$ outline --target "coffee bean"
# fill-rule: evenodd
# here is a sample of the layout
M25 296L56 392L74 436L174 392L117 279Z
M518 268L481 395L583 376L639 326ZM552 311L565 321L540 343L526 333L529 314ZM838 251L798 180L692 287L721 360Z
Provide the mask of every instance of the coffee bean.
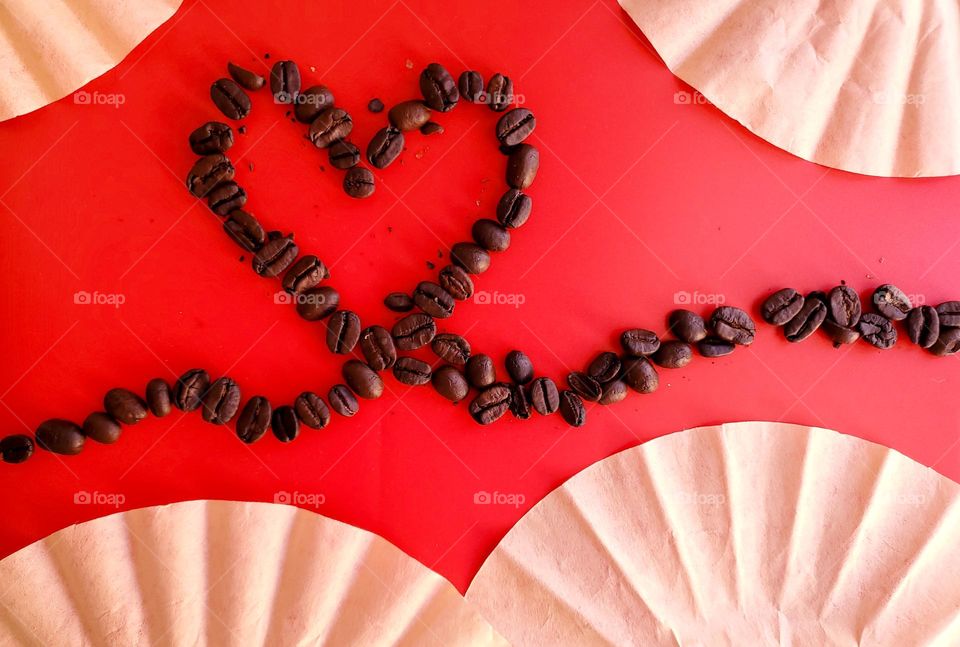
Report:
M388 120L393 127L401 131L410 131L418 129L429 121L431 114L430 109L422 101L414 100L399 103L392 107L388 114Z
M501 116L496 126L496 137L502 146L514 146L523 142L534 130L536 126L536 119L532 111L526 108L515 108Z
M941 326L940 336L935 344L930 347L929 351L937 356L947 356L955 354L960 351L960 328L954 327L945 328Z
M600 405L608 405L617 403L625 399L628 393L628 387L625 381L619 379L607 383L603 385L602 395L599 401Z
M254 216L242 210L238 209L231 212L223 223L223 227L228 236L238 244L243 249L250 252L256 252L262 247L266 239L266 234L263 228Z
M248 90L255 91L261 89L265 84L265 79L261 76L253 72L232 63L228 62L227 68L230 75L239 85Z
M200 158L193 166L187 176L186 185L191 194L198 198L204 198L217 184L234 179L235 170L231 162L221 153L215 153Z
M911 310L906 319L906 326L909 339L922 348L929 348L935 344L940 336L940 326L938 313L933 306L920 306Z
M657 335L652 331L645 329L629 329L622 333L620 339L621 344L627 354L634 356L648 356L653 354L659 349L660 341Z
M328 394L328 401L331 409L340 416L347 417L353 417L359 410L359 404L356 398L346 385L338 384L331 388Z
M703 339L707 336L707 330L705 321L697 314L691 311L683 309L679 309L671 312L668 316L668 326L670 331L681 340L688 343L693 344Z
M619 376L621 369L621 362L616 353L610 352L603 352L598 355L590 364L586 372L589 376L602 385L614 380Z
M156 378L149 381L145 390L147 405L151 413L156 417L163 417L169 414L171 410L172 391L166 381L160 378Z
M909 297L900 289L890 284L886 284L877 288L872 297L873 304L877 311L886 318L892 321L899 321L905 319L912 307Z
M509 231L494 220L486 219L478 219L474 224L472 228L472 236L475 242L483 248L489 251L500 252L505 251L509 248L511 237Z
M539 166L539 153L538 149L528 144L520 144L510 153L507 164L506 177L507 184L512 188L520 190L528 188L534 182Z
M300 394L296 399L293 406L299 420L305 425L313 429L323 429L329 424L331 417L329 409L321 397L314 393L308 391Z
M445 365L440 367L432 373L431 380L433 387L443 397L453 402L458 402L464 399L469 393L469 385L461 372L453 366Z
M220 184L215 187L207 194L208 206L214 213L220 216L226 216L233 211L243 207L248 199L245 190L233 181L227 181Z
M114 417L104 412L94 412L87 416L82 425L82 429L84 436L98 442L105 444L113 444L120 438L122 431L121 426Z
M247 444L252 444L264 436L271 423L272 413L272 408L268 400L262 396L254 396L245 404L237 420L236 427L236 433L239 439Z
M503 194L498 203L496 213L498 221L505 227L512 229L518 228L524 224L529 218L532 206L532 201L530 197L516 189L509 189Z
M309 289L300 294L296 295L295 300L297 313L304 319L308 321L319 321L331 315L339 308L339 293L333 288L329 286L320 286Z
M239 85L231 79L220 78L211 85L210 96L217 108L228 118L234 120L244 119L249 115L251 108L251 102L249 98Z
M784 333L787 341L796 343L803 340L810 336L821 326L827 315L827 308L823 301L815 296L806 297L798 313L784 325Z
M692 359L692 347L685 342L674 340L662 341L659 349L652 357L653 361L660 367L672 369L681 368L689 364Z
M122 388L115 388L107 391L103 401L105 411L122 424L133 425L146 418L148 414L146 404L142 398L129 390Z
M441 134L445 131L442 125L435 122L429 121L421 126L419 130L422 135L428 136L436 134Z
M873 313L864 313L858 325L858 329L863 339L873 346L879 349L889 349L897 342L897 332L890 320L883 316Z
M478 394L471 402L469 406L469 413L476 422L482 425L489 425L496 421L509 411L512 394L509 385L497 383Z
M36 430L35 437L36 443L40 448L53 453L64 455L75 455L80 453L84 446L85 438L80 427L71 421L60 419L50 419L41 423Z
M390 311L402 313L411 311L415 306L413 299L408 295L401 292L395 292L389 294L384 300L384 304Z
M321 85L312 86L295 96L295 101L294 114L297 121L307 124L313 124L319 115L326 110L334 106L334 97L332 93L326 86Z
M623 377L628 386L639 393L648 394L656 391L659 384L659 376L653 364L645 357L634 357L623 360Z
M446 318L451 316L454 310L455 302L452 296L438 284L427 281L423 281L418 284L413 293L413 298L414 302L422 311L431 316L437 318Z
M735 345L731 342L717 338L712 338L708 337L697 342L697 348L701 355L708 358L713 358L725 356L733 353L735 349Z
M602 394L602 388L598 382L584 372L570 372L567 377L567 382L571 389L586 401L595 402L599 400Z
M397 321L391 330L397 349L405 351L415 350L431 342L436 333L436 324L433 318L426 314L418 313L413 313Z
M534 373L534 367L532 362L526 354L518 350L512 350L507 355L505 359L505 365L509 376L515 383L523 385L528 383L533 379Z
M496 73L490 80L487 87L486 99L490 108L497 112L501 112L507 109L512 102L514 97L512 80L500 73Z
M375 190L375 178L370 170L362 167L357 166L348 170L343 181L343 188L347 195L353 198L362 199L371 196Z
M381 326L374 325L362 330L359 337L360 348L368 365L376 371L381 371L391 368L397 360L396 350L391 333Z
M949 301L939 304L936 308L938 315L939 322L941 327L946 327L953 328L960 327L960 301Z
M410 386L417 386L425 384L431 381L432 370L430 364L421 360L411 357L399 357L393 366L393 373L395 378L403 384Z
M785 288L776 292L765 300L761 308L761 314L764 321L773 325L780 326L784 325L794 318L800 311L804 304L804 298L797 290L790 288Z
M180 376L174 386L174 396L173 403L180 411L191 412L201 407L202 399L210 384L209 374L204 369L191 369Z
M221 377L211 385L202 399L202 417L205 422L221 425L230 421L237 412L240 404L241 394L239 386L230 377Z
M352 352L359 340L361 328L360 317L350 310L338 310L329 317L327 325L326 343L331 352L338 354L348 354Z
M586 413L582 399L576 392L565 390L560 393L560 401L559 410L562 417L567 424L574 427L580 427L584 425L586 421Z
M828 296L828 317L840 326L848 328L856 326L862 313L862 307L860 298L856 291L845 285L833 287Z
M297 257L299 250L291 235L277 238L269 241L254 254L252 264L254 270L258 275L270 278L278 276L291 266Z
M318 285L323 280L329 276L329 272L323 262L313 255L306 255L297 259L286 272L282 280L282 287L288 294L299 294Z
M22 463L29 459L34 453L34 442L29 436L18 434L4 437L0 442L0 457L5 463L12 464L17 464Z
M755 324L749 315L742 309L730 306L721 306L715 310L711 317L710 324L715 336L735 344L747 346L753 343L755 336Z
M496 382L496 370L494 361L489 355L483 354L477 354L470 357L466 362L465 371L468 382L476 389L481 390L491 386Z
M284 443L290 443L298 437L300 430L300 423L294 408L288 405L284 405L276 408L273 412L271 423L273 433L277 439Z
M344 140L340 140L328 146L328 158L331 165L335 168L342 170L350 169L359 163L361 155L359 148L351 142Z
M482 103L484 99L484 87L482 75L478 71L469 70L461 73L458 79L458 89L462 98L473 103Z
M193 131L189 136L190 149L197 155L208 155L218 153L225 153L234 143L234 135L230 126L221 122L212 121L204 124Z
M559 407L559 392L554 381L547 377L541 377L534 380L530 386L530 398L532 406L540 415L549 415L556 412Z
M308 138L318 148L326 148L338 141L346 138L352 132L353 126L352 118L345 110L335 107L330 107L321 111L312 122L309 129Z
M384 169L397 159L404 149L404 137L402 132L392 127L386 127L377 132L371 140L366 151L367 158L371 165L379 169Z
M511 395L509 409L512 415L519 420L528 420L532 415L531 405L527 394L522 385L516 384L509 385Z
M374 98L369 101L367 106L368 110L372 113L377 114L383 111L385 107L383 102L378 98Z
M439 273L439 284L445 290L456 300L466 300L473 296L474 290L474 286L472 280L465 270L458 266L450 264L444 267Z
M477 275L482 273L489 269L490 263L490 257L488 252L481 247L473 243L460 242L455 244L451 250L450 257L452 262L464 269L467 273Z
M383 381L377 373L365 363L359 360L352 359L343 364L342 373L346 383L355 394L364 399L376 399L382 395L384 387Z
M468 341L461 336L451 333L441 333L436 335L431 343L431 348L436 355L447 362L454 365L460 366L464 366L469 358L471 351L471 347Z
M828 315L823 321L820 328L831 340L835 348L839 348L842 345L851 344L857 341L860 337L859 331L855 328L841 326L832 320Z
M299 69L295 62L291 60L279 61L272 66L270 77L270 88L276 103L285 104L293 103L296 96L299 92L301 87L301 79Z
M437 63L431 63L422 71L419 81L420 89L427 106L434 110L445 112L452 110L458 101L460 94L454 79L444 67Z

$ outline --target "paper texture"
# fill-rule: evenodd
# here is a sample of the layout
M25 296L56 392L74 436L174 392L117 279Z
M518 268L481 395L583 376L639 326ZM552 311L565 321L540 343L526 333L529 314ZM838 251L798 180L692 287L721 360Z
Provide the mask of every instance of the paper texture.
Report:
M927 0L790 0L619 0L671 70L724 112L767 141L806 160L862 174L906 177L960 174L960 126L956 117L960 110L960 9L956 3Z
M195 501L116 514L62 530L0 561L0 645L213 645L217 646L294 645L498 646L506 644L448 582L388 542L366 531L293 507L262 503Z
M174 14L182 0L3 0L0 4L0 121L34 110L66 96L119 63L129 52L155 29ZM93 98L88 96L79 98L80 103Z
M539 503L507 534L481 568L466 596L512 645L722 646L955 646L960 644L960 512L957 484L892 450L831 431L784 424L753 422L696 429L662 437L599 462L574 477Z

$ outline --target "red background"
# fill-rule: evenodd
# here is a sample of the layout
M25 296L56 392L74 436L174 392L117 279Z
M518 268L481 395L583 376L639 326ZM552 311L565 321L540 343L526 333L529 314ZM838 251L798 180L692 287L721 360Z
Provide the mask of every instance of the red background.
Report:
M276 403L289 402L303 389L325 390L338 379L340 362L325 349L322 324L305 324L290 307L273 304L278 283L257 277L211 213L187 194L182 180L194 160L185 140L192 128L219 115L207 97L209 84L224 73L227 59L265 73L263 57L296 59L307 84L324 82L356 119L353 139L363 146L387 118L366 111L367 100L378 96L387 104L418 96L417 74L429 61L441 61L456 75L466 67L508 74L537 116L542 168L533 189L534 215L477 283L480 290L524 297L522 306L461 303L445 330L467 332L475 350L501 357L513 347L528 351L540 372L557 378L615 344L620 330L637 325L660 329L678 291L717 296L752 309L775 288L827 289L843 279L865 293L887 280L932 304L959 296L959 179L901 180L860 177L802 161L760 140L709 105L674 100L691 89L673 77L615 2L298 2L276 11L270 3L187 0L175 16L86 91L123 96L122 106L76 104L73 97L0 125L0 195L5 353L0 369L0 421L5 432L20 432L51 416L81 420L113 385L141 389L154 375L170 378L196 365L235 377L247 396L261 392ZM624 448L681 428L742 419L782 420L828 427L891 446L953 478L960 477L956 358L935 359L905 341L886 353L862 344L835 351L821 335L799 346L787 344L776 330L763 325L754 346L717 361L699 358L686 370L662 373L661 390L608 408L591 407L586 428L571 430L556 416L481 428L427 387L409 391L388 377L389 396L362 406L361 414L284 446L271 437L248 449L224 429L176 414L129 428L114 447L90 444L81 456L63 459L42 453L24 466L0 466L3 510L0 553L7 554L64 526L115 511L111 506L74 504L77 491L122 495L124 509L198 498L267 500L284 491L324 495L318 512L379 533L465 589L482 560L527 508L582 467ZM493 140L494 112L467 103L438 118L447 133L432 137L410 136L403 159L381 175L376 195L361 203L346 198L340 187L341 177L264 92L256 94L247 132L231 152L254 213L270 228L295 231L302 250L325 258L345 304L369 323L394 321L380 299L436 274L425 266L468 232L474 218L491 215L503 187L504 161ZM124 295L123 306L73 304L80 290ZM473 504L478 490L524 495L521 506Z

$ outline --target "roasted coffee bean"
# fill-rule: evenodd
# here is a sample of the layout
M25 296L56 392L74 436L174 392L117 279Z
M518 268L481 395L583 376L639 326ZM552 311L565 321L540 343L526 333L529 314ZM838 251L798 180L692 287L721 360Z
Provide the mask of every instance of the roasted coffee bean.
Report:
M253 256L252 267L258 275L270 278L277 277L289 267L297 257L299 250L291 235L278 238L269 241L260 248Z
M886 284L877 288L872 297L873 304L877 311L886 318L892 321L899 321L905 319L912 307L909 297L900 289L890 284Z
M422 71L419 81L420 89L426 104L431 109L443 112L451 111L458 101L460 94L454 79L444 67L437 63L431 63Z
M532 111L526 108L515 108L501 116L496 126L496 137L502 146L514 146L523 142L534 130L536 126L536 119Z
M529 218L532 206L532 201L530 197L516 189L508 189L499 200L496 211L497 219L503 226L512 229L518 228L524 224Z
M227 68L230 75L239 85L248 90L255 91L261 89L265 84L265 79L261 76L253 72L232 63L228 62Z
M353 168L359 163L361 155L359 148L351 142L344 140L340 140L328 146L328 156L330 164L335 168L342 170Z
M386 127L377 132L371 140L366 151L367 158L371 165L379 169L384 169L397 159L404 149L404 137L402 132L392 127Z
M954 327L945 328L941 326L941 332L937 342L930 347L929 351L937 356L947 356L955 354L960 351L960 328Z
M371 367L359 360L351 359L344 363L342 373L346 383L355 394L364 399L376 399L382 395L384 387L382 379Z
M270 88L276 103L287 104L292 103L299 92L301 87L301 79L299 69L295 62L291 60L277 61L271 69L270 80Z
M602 405L608 405L617 403L625 399L628 393L628 387L625 381L618 379L604 384L602 394L599 403Z
M906 319L906 327L909 339L922 348L929 348L936 343L940 335L940 326L938 313L933 306L920 306L911 310Z
M85 438L80 427L71 421L60 419L50 419L41 423L36 430L35 435L36 444L42 449L61 455L75 455L80 453L84 446Z
M950 301L939 304L936 308L938 315L939 322L941 327L954 328L960 327L960 301Z
M683 309L679 309L671 312L668 316L668 325L669 329L676 337L685 342L693 344L703 339L707 336L707 331L706 324L702 317L691 311Z
M395 292L389 294L384 300L384 305L393 312L400 312L398 313L408 312L415 307L413 300L409 295L401 292Z
M471 402L469 406L469 412L472 418L481 425L488 425L498 420L509 411L512 394L509 385L497 383L491 386L480 393Z
M534 380L530 386L530 398L532 406L540 415L549 415L556 412L559 407L559 392L554 381L547 377L541 377Z
M228 181L220 184L215 187L207 194L208 206L214 213L220 216L226 216L233 211L243 207L247 200L247 194L243 188L233 181Z
M708 337L697 342L697 346L698 350L703 357L713 358L725 356L734 352L736 346L731 342L717 338L712 338Z
M506 251L509 247L511 239L510 232L496 221L488 219L478 219L474 224L472 228L472 236L475 242L483 248L489 251L498 252Z
M320 112L312 122L309 129L308 138L318 148L326 148L338 141L346 138L352 132L353 126L352 118L345 110L335 107L329 107Z
M221 377L211 385L202 399L202 417L205 422L222 425L230 421L237 412L240 404L241 394L239 386L230 377Z
M288 405L284 405L276 408L273 412L272 416L271 425L273 433L277 439L284 443L290 443L298 437L300 430L300 422L294 408Z
M599 400L602 394L602 388L598 382L584 372L571 372L567 377L567 382L571 389L586 401L595 402Z
M343 188L347 195L353 198L363 199L372 195L375 190L375 180L374 176L370 170L362 167L357 166L348 170L343 181Z
M428 281L423 281L418 284L413 293L413 298L414 302L422 311L431 316L437 318L446 318L451 316L454 312L455 300L449 293L438 284Z
M487 87L486 99L490 108L497 112L501 112L505 110L512 104L514 99L513 84L512 80L500 73L496 73L490 80Z
M742 309L730 306L721 306L715 310L711 317L710 324L715 336L735 344L747 346L753 343L755 336L755 325L749 314Z
M469 386L464 376L455 366L445 365L440 367L432 373L431 380L434 389L443 397L453 402L458 402L464 399L469 393Z
M660 341L657 335L652 331L645 329L629 329L622 333L620 339L621 344L627 354L634 356L648 356L653 354L659 349Z
M180 410L186 412L193 412L201 406L203 397L210 385L210 376L204 369L191 369L179 377L174 387L174 396L173 403Z
M306 290L302 293L295 296L296 310L301 317L308 321L319 321L333 314L339 308L339 293L333 288L329 286L321 286Z
M602 385L614 380L619 376L621 369L621 362L616 353L610 352L603 352L598 355L590 364L586 372L592 378Z
M851 344L857 341L860 337L859 331L855 328L841 326L832 320L828 315L823 321L820 328L831 340L835 348L839 348L842 345Z
M780 326L784 325L794 318L800 311L804 304L804 297L796 290L792 288L785 288L776 292L766 299L761 308L762 319L770 324Z
M450 254L451 261L465 270L467 273L476 275L485 272L490 267L490 257L488 252L481 247L473 243L461 242L455 244L452 248Z
M864 313L858 325L858 330L864 340L876 348L885 350L891 348L897 342L897 332L891 321L884 316L873 313Z
M299 420L305 425L313 429L323 429L329 424L331 417L330 411L323 399L315 393L307 391L300 394L296 399L293 406Z
M473 103L479 103L483 102L484 92L483 78L479 72L470 70L462 72L458 80L458 89L462 98Z
M0 459L9 464L17 464L22 463L29 459L34 453L34 442L29 436L18 434L4 437L0 442Z
M393 366L393 373L396 379L403 384L410 386L417 386L425 384L431 381L432 370L430 364L416 358L410 357L399 357Z
M295 100L294 115L299 122L307 124L312 124L323 111L334 106L334 97L332 93L326 86L321 85L311 86L311 87L296 95Z
M415 350L431 342L436 333L436 324L433 318L427 314L413 313L397 321L391 330L397 349L405 351Z
M282 287L288 294L299 294L318 285L323 280L329 277L329 272L324 263L315 256L311 255L306 255L297 259L286 272L282 280Z
M441 134L445 131L442 125L435 122L429 121L421 126L419 130L422 135L428 136L436 134Z
M660 367L673 369L685 367L692 359L692 347L685 342L674 340L668 340L662 342L657 352L652 356L652 360Z
M447 362L454 365L460 366L464 366L469 358L471 351L471 347L469 343L466 339L459 335L451 333L441 333L436 335L431 343L431 348L436 355Z
M527 420L532 416L531 404L523 386L516 384L509 385L511 392L510 404L509 409L513 416L520 420Z
M444 267L439 273L439 284L445 290L456 300L466 300L473 296L474 290L474 286L472 280L465 270L456 265L451 264Z
M367 106L368 110L372 113L377 114L383 111L385 107L383 102L378 98L374 98L369 101Z
M855 327L862 313L862 307L860 298L856 291L844 284L833 288L828 295L828 317L842 327Z
M430 109L422 101L414 100L399 103L392 107L388 113L388 120L393 127L401 131L408 131L417 130L429 121L431 114Z
M396 350L391 333L381 326L374 325L362 330L359 337L360 349L368 365L376 371L381 371L391 368L397 360Z
M338 354L348 354L352 352L359 340L361 328L360 317L350 310L338 310L329 317L327 325L326 343L331 352Z
M567 424L574 427L580 427L584 425L586 420L586 413L583 402L580 395L572 391L565 390L560 393L560 401L559 410L562 417Z
M145 392L147 405L151 413L156 417L163 417L167 415L171 412L171 407L172 393L170 387L164 379L156 378L149 381L146 387Z
M784 325L784 333L788 342L799 342L810 336L821 326L827 315L827 308L823 301L814 295L805 299L798 313Z
M264 436L271 423L272 413L272 408L268 400L262 396L254 396L245 404L237 420L236 427L236 433L240 440L247 444L252 444Z
M639 393L648 394L656 391L659 384L659 376L653 364L645 357L634 357L623 360L623 377L628 386Z
M188 138L191 150L198 155L208 155L218 153L224 153L234 144L234 135L230 126L222 122L212 121L204 124L193 131Z
M539 166L539 152L537 148L528 144L520 144L510 153L507 164L506 175L507 184L512 188L520 190L528 188L534 182Z
M238 209L231 212L223 223L223 227L228 236L238 244L243 249L250 252L256 252L262 247L266 239L266 234L263 228L254 216L242 210Z
M342 384L337 384L331 388L328 394L328 401L331 409L340 416L347 417L353 417L359 410L359 403L356 398L347 386Z
M251 108L251 101L241 87L231 79L221 78L212 84L210 90L210 96L217 108L228 118L234 120L244 119L249 115Z
M479 390L485 389L493 385L497 380L495 364L493 360L489 355L483 354L471 355L466 363L465 370L466 376L471 386Z
M204 198L216 185L234 179L235 170L229 159L221 153L214 153L201 158L194 164L187 176L186 185L191 194L198 198Z
M94 412L87 416L82 425L82 429L84 436L100 443L107 444L112 444L118 441L122 432L121 426L114 417L107 413L103 412Z
M148 414L146 403L140 396L125 388L115 388L107 391L103 401L105 411L122 424L133 425L146 418Z
M528 356L523 352L518 350L512 350L507 355L505 359L505 364L507 372L510 377L515 383L523 385L527 384L533 379L534 373L534 367L532 362Z

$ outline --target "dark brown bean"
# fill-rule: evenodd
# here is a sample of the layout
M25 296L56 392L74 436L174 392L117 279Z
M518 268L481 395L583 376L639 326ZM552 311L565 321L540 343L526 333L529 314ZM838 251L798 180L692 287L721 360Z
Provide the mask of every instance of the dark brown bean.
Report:
M909 339L922 348L930 348L936 343L940 336L940 329L939 316L934 306L918 306L909 313L906 320L906 327Z
M373 174L370 170L363 167L355 166L347 171L344 177L343 184L343 188L346 194L352 198L363 199L371 196L375 192L376 184L375 178Z
M559 392L554 381L547 377L541 377L534 380L530 386L530 399L533 407L540 415L549 415L556 412L559 407Z
M489 355L483 354L473 355L467 360L465 370L468 381L475 388L479 390L485 389L493 385L496 381L496 370L494 361Z
M532 207L532 201L530 197L517 189L510 188L504 193L498 202L496 213L498 221L505 227L512 229L518 228L528 221Z
M265 84L265 79L261 76L255 73L237 65L231 62L228 62L227 68L230 75L239 85L248 90L255 91L261 89Z
M251 444L263 437L270 426L273 412L269 401L264 396L255 396L247 401L238 417L235 430L239 439L247 444Z
M171 408L172 393L170 387L164 379L156 378L148 382L145 391L147 405L151 413L156 417L163 417L167 415L171 412Z
M71 421L60 419L50 419L41 423L36 430L35 435L36 444L42 449L61 455L75 455L80 453L84 446L85 438L80 427Z
M204 369L190 369L178 378L174 386L174 405L183 412L193 412L201 406L203 397L210 385L210 376Z
M828 317L842 327L851 328L856 326L862 313L862 307L860 298L856 291L845 285L833 287L828 296Z
M939 304L936 308L938 315L938 319L941 327L954 328L960 327L960 301L950 301Z
M483 248L489 251L498 252L506 251L509 248L511 240L510 232L496 221L488 219L477 219L472 228L472 236L475 242Z
M241 87L231 79L220 78L211 85L210 92L211 99L219 110L228 118L234 120L244 119L249 115L251 108L251 101Z
M326 342L330 351L337 354L348 354L352 352L359 340L361 328L361 322L358 315L348 310L338 310L329 317L327 324Z
M935 344L930 347L929 351L936 356L946 356L953 355L960 351L960 327L951 327L947 328L941 327L940 336Z
M469 413L476 422L483 425L488 425L498 420L509 411L512 394L509 385L497 383L491 386L480 393L471 402L469 406Z
M326 148L338 141L345 139L352 132L353 126L352 118L345 110L335 107L330 107L321 111L311 123L308 136L311 142L318 148Z
M469 393L469 386L463 375L455 366L445 365L440 367L432 373L431 380L434 389L443 397L453 402L458 402L464 399Z
M599 400L602 394L602 388L598 382L585 373L581 372L570 372L567 377L567 382L571 389L586 401L595 402Z
M464 269L467 273L476 275L481 274L489 269L490 263L490 257L488 252L481 247L473 243L460 242L455 244L451 250L450 257L453 263Z
M603 352L598 355L590 364L586 372L589 376L602 385L614 380L619 376L621 369L621 362L616 353L610 352Z
M496 125L496 137L502 146L514 146L523 142L534 130L536 126L536 119L532 111L526 108L515 108L503 114Z
M458 366L464 366L470 357L471 349L469 342L461 336L453 333L440 333L436 335L431 343L431 348L437 356L449 363Z
M415 306L413 299L408 295L401 292L395 292L388 295L384 300L384 305L392 311L401 313L411 311Z
M335 168L342 170L346 170L354 167L359 163L361 155L359 148L354 144L345 140L340 140L328 146L328 158L331 165Z
M761 308L762 318L768 323L779 326L785 325L799 313L804 303L804 297L796 290L792 288L784 288L774 293L765 300Z
M821 299L814 297L807 297L804 301L799 312L784 325L784 334L788 342L798 342L807 338L819 328L827 316L827 307Z
M275 238L265 243L254 255L252 261L253 270L260 276L271 278L279 276L295 261L299 252L299 248L294 241L292 235Z
M428 315L420 313L413 313L397 321L391 331L396 347L400 350L406 351L415 350L431 342L436 333L436 324L433 318Z
M647 394L655 392L659 384L659 376L653 364L645 357L628 358L623 360L623 376L626 383L634 390L640 393Z
M393 373L395 378L400 382L409 386L417 386L426 384L431 381L432 370L430 364L416 358L410 357L399 357L393 366Z
M354 393L364 399L376 399L382 396L384 388L384 383L378 374L366 364L360 360L350 359L343 365L342 374L346 383Z
M359 410L359 403L353 394L347 386L342 384L337 384L331 388L328 394L328 401L331 409L336 413L344 417L353 417Z
M235 175L235 170L229 159L221 153L214 153L205 156L196 161L187 176L186 185L191 194L198 198L204 198L216 185L233 179Z
M707 336L707 330L706 323L701 316L689 310L681 309L677 309L672 311L668 316L668 328L676 337L685 342L692 344L696 343L703 339Z
M276 408L273 412L271 423L272 430L276 438L285 444L294 441L299 435L300 429L300 422L298 417L294 408L288 405L284 405Z
M189 142L191 150L198 155L208 155L218 153L225 153L234 143L234 135L231 127L227 124L215 121L211 121L204 124L193 131L189 136Z
M519 350L512 350L507 355L505 359L505 364L507 372L513 382L523 385L527 384L533 379L534 373L534 367L532 362L528 356L523 352Z
M297 95L296 94L294 111L295 117L299 122L307 124L312 124L322 112L334 106L334 97L331 91L325 86L321 85L311 86Z
M865 313L861 317L858 328L862 338L871 345L879 349L884 350L888 349L894 346L897 340L897 331L890 320L881 315L873 313Z
M605 383L603 389L602 395L599 401L600 405L610 405L621 401L625 399L628 393L628 387L625 381L619 379Z
M653 354L659 349L660 343L659 337L652 331L645 329L629 329L622 333L620 339L621 344L627 354L634 356L648 356Z
M714 311L710 320L710 324L715 336L738 345L748 346L753 343L755 336L755 325L749 314L742 309L730 306L721 306Z
M520 420L526 420L530 418L532 414L530 402L523 386L518 384L510 384L511 396L509 410L513 416Z
M282 280L282 287L288 294L299 294L318 285L323 280L329 277L329 272L324 263L314 255L306 255L297 259L286 272Z
M856 342L860 337L860 333L856 328L852 328L841 326L835 322L829 316L823 320L820 328L831 340L835 348L839 348L840 346Z
M246 204L247 196L245 190L234 181L228 181L218 185L207 194L208 207L216 214L222 217L229 215L233 211L241 208Z
M683 367L689 364L692 359L692 347L685 342L674 340L668 340L662 342L659 349L652 357L653 361L660 367L674 369Z
M381 326L374 325L365 329L360 333L359 340L360 349L368 365L376 371L381 371L391 368L397 360L396 350L391 333Z
M25 462L33 455L35 446L33 439L26 435L20 434L9 435L0 440L0 458L4 462L10 464L19 464Z
M425 313L436 318L446 318L453 315L455 304L455 300L447 291L438 284L428 281L422 281L416 287L412 294L414 303Z
M697 342L697 346L698 350L702 356L710 358L722 357L733 353L735 349L735 345L731 342L717 338L712 338L708 337Z
M473 296L474 290L474 286L472 280L465 270L457 265L449 264L439 271L439 284L445 290L456 300L466 300Z
M559 411L564 420L571 426L576 427L580 427L584 425L586 421L586 413L583 402L580 395L572 391L564 390L560 395L560 402Z
M231 212L223 223L223 227L228 236L238 244L243 249L250 252L256 252L262 247L266 240L266 234L263 228L254 216L242 210L238 209Z
M205 422L222 425L230 421L238 411L241 398L241 391L235 381L228 377L221 377L210 386L202 400L202 417Z
M431 114L431 110L422 101L416 100L411 100L397 104L391 108L388 114L388 120L392 126L401 131L407 131L418 130L430 120Z
M533 182L537 174L539 166L539 152L537 148L528 144L520 144L509 154L506 173L507 184L514 189L522 190L528 188Z
M486 99L490 108L496 112L501 112L507 109L514 101L513 83L511 79L500 73L496 73L490 80L487 87Z
M369 143L366 153L369 163L377 169L384 169L394 162L402 152L404 147L404 137L401 131L392 127L386 127L377 132Z
M88 415L84 421L82 427L83 435L95 441L106 444L113 444L120 438L122 431L121 427L114 417L104 412L95 412Z
M127 425L133 425L146 418L148 414L146 403L140 396L125 388L115 388L107 391L103 401L105 411L118 421Z
M276 62L271 69L270 80L270 88L276 103L285 104L293 103L301 87L301 79L299 69L295 62L290 60Z
M431 63L422 71L419 81L420 89L427 106L434 110L445 112L452 110L456 105L459 99L459 91L456 83L448 71L441 65L437 63Z
M462 72L458 80L458 89L462 98L473 103L482 103L484 95L484 88L483 79L479 72L470 70Z
M886 284L877 288L872 297L872 302L877 311L886 318L892 321L899 321L905 319L912 307L909 297L900 289L890 284Z
M300 421L305 425L313 429L323 429L329 424L331 417L329 409L321 397L315 393L307 391L300 394L296 399L294 403L294 409Z
M298 314L307 321L319 321L333 314L339 306L339 293L333 288L329 286L319 286L307 290L295 296L296 309Z

